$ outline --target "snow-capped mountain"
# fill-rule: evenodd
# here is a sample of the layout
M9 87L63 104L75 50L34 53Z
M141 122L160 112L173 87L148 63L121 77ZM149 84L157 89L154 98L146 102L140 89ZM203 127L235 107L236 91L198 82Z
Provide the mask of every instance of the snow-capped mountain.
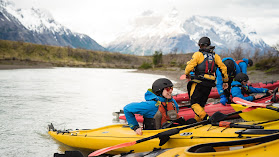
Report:
M22 41L34 43L47 45L62 46L69 46L75 48L82 48L94 50L99 50L104 51L105 49L95 41L86 35L73 32L69 29L56 22L48 11L40 9L30 8L32 9L17 9L13 3L7 0L0 0L0 39L17 41L21 40Z
M193 16L183 20L179 16L177 11L174 8L169 15L164 17L153 13L152 11L145 12L134 20L132 29L116 38L115 40L107 45L107 50L123 53L141 55L151 55L156 51L160 50L165 54L173 52L184 53L194 52L198 50L197 42L201 37L206 36L210 37L212 44L216 46L216 52L232 50L239 46L240 46L245 50L253 52L257 48L262 51L267 48L270 48L262 39L257 36L256 32L249 29L243 24L242 26L238 26L235 22L217 17L199 16Z

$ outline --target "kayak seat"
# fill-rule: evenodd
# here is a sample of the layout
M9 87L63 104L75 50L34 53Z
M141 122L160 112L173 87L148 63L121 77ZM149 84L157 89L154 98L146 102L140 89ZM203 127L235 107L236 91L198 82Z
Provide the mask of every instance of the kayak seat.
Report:
M201 153L212 152L216 152L216 150L211 146L206 146L199 148L196 150L195 149L195 153Z

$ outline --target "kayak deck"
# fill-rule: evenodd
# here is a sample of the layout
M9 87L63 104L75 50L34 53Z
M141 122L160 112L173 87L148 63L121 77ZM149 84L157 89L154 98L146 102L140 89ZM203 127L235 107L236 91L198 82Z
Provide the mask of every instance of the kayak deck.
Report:
M95 150L123 143L135 141L144 138L152 136L161 132L169 130L170 129L152 130L143 130L143 136L138 135L126 125L118 124L120 125L112 125L95 129L89 130L62 131L58 131L53 127L48 133L55 139L63 143L72 147L82 148L84 149ZM247 129L243 128L227 128L215 126L208 125L200 126L195 127L183 130L178 134L171 136L169 141L161 147L162 149L178 147L187 146L203 143L227 141L250 138L253 137L264 136L261 134L241 134L243 133L237 134L236 132ZM113 154L117 154L134 150L134 152L140 152L151 151L155 148L159 148L159 139L157 138L151 140L128 147L117 149L108 153ZM266 129L279 129L279 121L275 121L261 124ZM247 122L243 124L252 125L253 123L251 122Z

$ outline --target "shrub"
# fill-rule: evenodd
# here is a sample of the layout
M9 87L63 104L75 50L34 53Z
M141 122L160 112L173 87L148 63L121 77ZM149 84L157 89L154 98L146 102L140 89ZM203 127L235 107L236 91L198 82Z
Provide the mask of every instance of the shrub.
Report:
M260 60L259 62L255 64L256 69L261 70L266 70L266 72L279 72L279 65L278 67L279 61L279 57L275 57L271 58L268 58Z
M138 68L141 69L148 69L152 68L152 63L145 62Z
M162 64L162 52L160 51L155 51L154 55L153 56L153 62L154 66L160 66L158 65Z

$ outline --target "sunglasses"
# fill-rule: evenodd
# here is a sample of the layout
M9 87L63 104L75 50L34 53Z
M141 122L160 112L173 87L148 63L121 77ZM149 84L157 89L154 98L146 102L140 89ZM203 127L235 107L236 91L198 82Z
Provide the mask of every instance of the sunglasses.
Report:
M166 88L165 88L168 93L170 90L173 90L173 87L168 87Z

